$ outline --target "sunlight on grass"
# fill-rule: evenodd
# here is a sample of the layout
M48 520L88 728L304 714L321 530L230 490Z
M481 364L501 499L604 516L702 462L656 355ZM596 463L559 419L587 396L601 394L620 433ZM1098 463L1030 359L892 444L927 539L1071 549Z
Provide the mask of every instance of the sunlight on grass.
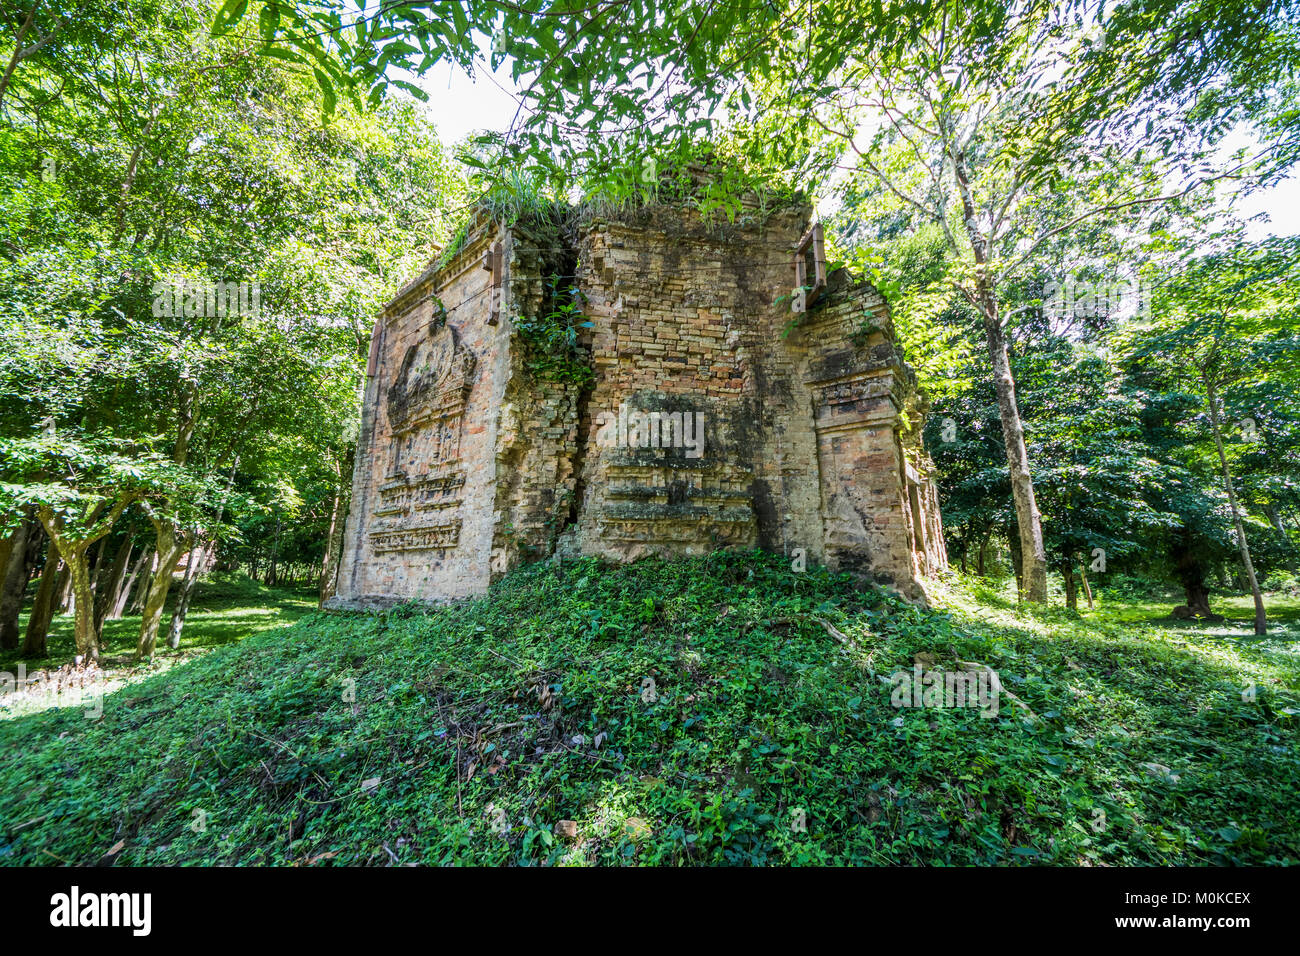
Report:
M104 622L102 662L103 675L95 684L95 693L107 697L115 691L216 649L265 631L290 624L317 608L314 591L297 592L268 588L241 575L222 575L198 582L178 650L171 650L165 643L172 603L167 606L162 623L162 637L153 659L145 664L133 661L140 625L140 615L129 615L120 620ZM67 664L75 652L71 614L56 616L48 637L49 655L46 659L22 660L16 652L0 652L0 669L17 676L20 661L29 680L38 680ZM53 708L82 709L80 700L68 705L52 687L30 687L26 691L0 695L0 720Z

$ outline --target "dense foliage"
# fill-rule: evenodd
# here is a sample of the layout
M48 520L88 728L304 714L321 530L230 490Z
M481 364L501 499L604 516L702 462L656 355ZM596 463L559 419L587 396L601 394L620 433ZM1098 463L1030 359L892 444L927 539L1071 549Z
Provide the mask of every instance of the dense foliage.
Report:
M37 521L69 568L84 629L78 652L94 657L103 617L89 618L89 595L113 584L100 580L115 553L130 557L135 546L158 554L141 629L139 654L151 654L174 565L198 548L275 580L331 561L326 544L347 505L361 376L374 315L390 294L428 261L454 226L452 209L463 201L464 178L419 111L396 101L365 112L341 109L323 123L313 77L290 65L253 56L238 42L206 35L215 8L199 0L160 0L126 10L85 11L75 43L38 3L26 37L47 33L51 41L7 74L0 137L0 516L6 531Z
M59 681L110 683L97 719L0 687L0 863L897 863L1300 863L1295 640L1300 566L1300 242L1294 222L1247 222L1241 204L1294 174L1300 154L1300 11L1295 0L972 0L962 3L795 0L450 0L440 3L256 0L94 0L68 5L32 0L0 10L0 680L48 658ZM720 224L756 193L762 209L812 200L825 221L831 260L869 278L884 294L903 348L928 397L924 469L937 482L952 573L930 582L930 609L818 568L795 574L776 557L741 553L612 569L590 562L519 569L481 601L368 615L305 613L331 593L354 464L364 368L376 311L429 262L461 251L477 216L558 232L575 220L662 200L686 204ZM578 263L557 253L539 264L549 280L541 310L507 322L537 379L591 385ZM449 147L439 140L421 76L439 63L511 78L520 104L513 123ZM1010 693L993 719L966 708L895 709L892 674L992 667ZM1254 639L1238 624L1249 601Z

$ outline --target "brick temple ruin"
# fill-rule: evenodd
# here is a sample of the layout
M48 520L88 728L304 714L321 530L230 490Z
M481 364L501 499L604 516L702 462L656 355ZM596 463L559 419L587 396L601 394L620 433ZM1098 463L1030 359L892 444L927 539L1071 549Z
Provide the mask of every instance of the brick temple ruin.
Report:
M333 607L374 607L408 600L441 601L482 594L502 574L521 563L560 554L629 562L643 555L684 556L721 548L761 548L861 574L921 599L921 579L947 565L936 492L919 438L925 404L895 342L887 305L874 287L839 270L827 275L821 233L802 204L765 209L751 198L733 223L709 221L687 205L655 205L558 227L546 221L502 226L481 214L459 246L402 289L378 318L371 343L353 487ZM581 303L572 353L583 374L542 374L522 330L557 318L560 299Z

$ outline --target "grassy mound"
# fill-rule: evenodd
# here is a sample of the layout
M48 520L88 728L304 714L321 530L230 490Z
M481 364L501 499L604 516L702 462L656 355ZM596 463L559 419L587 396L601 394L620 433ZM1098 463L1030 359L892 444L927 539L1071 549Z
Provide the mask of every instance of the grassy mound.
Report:
M141 680L109 695L97 721L65 708L0 722L0 862L301 864L826 863L1274 863L1300 860L1300 768L1295 711L1300 665L1292 646L1089 620L1061 613L982 615L953 593L949 611L923 611L822 569L793 574L781 559L757 554L718 554L692 561L607 568L590 561L512 573L487 598L432 611L404 605L384 615L315 614ZM971 708L894 708L890 675L918 663L934 668L992 667L1019 704L1003 694L995 718Z

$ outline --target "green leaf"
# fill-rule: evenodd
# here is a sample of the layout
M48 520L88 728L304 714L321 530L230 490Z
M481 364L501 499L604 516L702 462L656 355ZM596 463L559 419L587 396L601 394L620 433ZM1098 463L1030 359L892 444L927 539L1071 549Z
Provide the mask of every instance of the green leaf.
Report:
M262 37L269 44L273 41L281 18L280 10L275 2L269 2L261 11L259 17L259 29Z
M390 81L390 85L403 89L422 102L428 102L429 98L428 93L421 88L407 81L394 79Z
M216 16L211 31L211 36L218 36L225 35L244 15L247 11L249 0L226 0Z
M323 96L323 112L326 117L333 115L337 105L337 98L332 81L323 71L318 68L313 67L313 73Z

